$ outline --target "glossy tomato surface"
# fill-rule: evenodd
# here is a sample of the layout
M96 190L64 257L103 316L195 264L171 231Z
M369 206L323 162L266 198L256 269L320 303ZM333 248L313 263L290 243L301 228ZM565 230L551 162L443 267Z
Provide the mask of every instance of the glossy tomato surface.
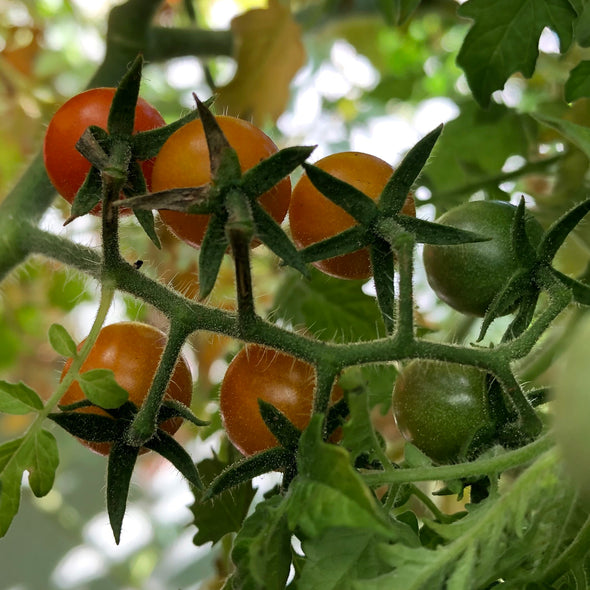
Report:
M101 331L91 351L82 366L81 373L94 369L109 369L113 371L118 384L129 392L129 400L139 408L148 392L166 342L166 335L155 327L137 322L121 322L105 326ZM177 400L185 405L190 406L192 394L192 379L190 369L185 359L180 357L172 376L166 392L166 398ZM60 405L67 405L83 400L85 396L78 382L74 382L64 394L60 401ZM160 424L161 428L170 434L174 434L182 424L181 418L173 418ZM100 454L107 455L110 449L110 443L81 442ZM79 409L75 411L93 413L108 416L106 412L96 406ZM71 364L72 359L68 359L62 372L62 380Z
M484 441L490 438L494 431L494 426L490 413L485 373L475 368L461 365L421 360L416 360L409 363L396 379L393 394L393 414L398 427L403 436L436 462L447 463L466 459L469 448L473 440Z
M195 120L182 127L167 140L158 154L152 177L152 188L154 192L173 188L194 187L210 182L211 178L208 147L201 120ZM230 145L236 150L242 172L246 171L278 151L277 147L271 139L258 128L247 122L237 118L217 115L216 119ZM209 219L209 215L193 214L167 210L160 210L160 217L176 236L197 249L201 245ZM291 193L291 184L289 178L285 178L258 199L266 211L279 223L283 220L288 209Z
M354 218L323 195L311 182L305 173L294 187L289 210L289 218L291 231L294 242L300 249L345 231L357 223ZM335 177L355 187L376 202L394 171L388 163L374 156L358 152L343 152L328 156L313 164ZM329 275L346 279L368 279L372 274L369 253L366 248L348 254L313 263L318 269ZM402 210L403 214L416 216L413 198L409 195Z
M248 456L278 445L278 441L268 429L259 412L258 398L275 406L298 428L302 430L308 425L311 416L315 384L315 372L312 366L287 354L257 345L247 345L234 358L230 364L222 383L220 394L220 409L224 427L230 440L241 453ZM332 392L332 403L342 397L342 390L336 385Z
M512 247L511 228L517 207L504 201L471 201L452 209L437 219L437 223L474 232L492 239L482 242L445 246L425 245L423 253L424 264L429 284L438 296L451 307L463 313L478 316L484 316L493 299L506 285L512 275L518 269L518 262ZM533 246L539 245L544 230L532 215L527 214L525 224L527 235Z
M115 92L115 88L94 88L81 93L73 97L61 106L51 119L46 132L43 149L45 166L49 177L54 187L68 202L72 203L77 192L83 183L90 169L90 164L76 149L75 145L88 126L93 125L106 129L109 111ZM150 130L163 126L165 122L157 110L140 97L136 108L134 132ZM153 159L141 163L148 187L150 187L153 164ZM96 209L92 213L96 213L100 210Z

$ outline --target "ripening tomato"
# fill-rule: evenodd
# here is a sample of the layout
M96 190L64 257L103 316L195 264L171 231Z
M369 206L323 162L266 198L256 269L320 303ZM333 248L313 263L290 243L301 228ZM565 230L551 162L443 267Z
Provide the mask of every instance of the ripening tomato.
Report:
M176 131L165 143L159 153L153 170L152 187L154 192L168 189L199 186L210 182L211 178L208 146L201 120L194 120ZM254 125L237 118L226 116L217 116L216 120L232 148L236 151L242 172L246 171L278 151L277 147L270 138ZM201 244L208 224L209 216L160 209L160 216L163 221L176 236L197 249ZM283 220L288 209L291 193L291 180L287 177L261 196L259 200L264 209L279 223Z
M81 368L81 373L94 369L109 369L113 371L117 383L129 393L129 401L140 407L148 392L166 343L166 335L155 327L137 322L121 322L106 326L101 330L93 347ZM185 359L181 355L172 375L166 391L166 398L177 400L189 407L192 395L192 379L190 369ZM59 402L63 406L83 400L85 396L78 382L74 382L66 391ZM182 424L182 418L171 418L158 426L168 433L174 434ZM110 443L97 443L81 440L83 444L100 454L107 455L110 449ZM110 416L107 412L95 406L89 406L74 411ZM70 366L72 359L68 359L62 372L62 380Z
M393 414L399 429L403 436L436 462L449 463L466 459L471 444L475 441L483 443L490 440L495 430L488 399L486 373L476 368L455 364L423 360L414 360L408 364L396 379L393 394Z
M477 316L484 316L495 296L505 287L512 275L518 269L518 262L512 247L511 228L517 208L512 204L502 201L469 201L453 208L437 219L437 223L474 232L491 239L481 242L452 245L424 245L423 258L428 282L437 295L450 306L460 312ZM526 233L533 246L538 246L543 233L542 225L528 212L525 219Z
M88 126L93 125L106 129L109 112L116 88L94 88L74 96L61 106L53 116L47 129L44 141L43 151L45 166L49 177L54 187L68 202L72 203L79 189L82 185L90 169L90 163L77 150L75 145ZM134 132L151 130L163 126L165 122L157 110L140 97L136 105ZM153 159L142 162L142 168L148 187L150 187L153 164ZM91 213L98 214L101 208L95 208Z
M356 224L354 218L323 195L311 182L305 173L293 189L289 211L289 219L292 236L295 243L300 249L343 232ZM394 171L388 163L375 156L358 152L343 152L328 156L315 163L317 167L337 178L348 183L374 200L377 201ZM312 263L325 274L344 279L368 279L372 274L369 251L365 248L348 254ZM415 215L414 197L408 196L401 212L406 215Z
M228 368L223 380L220 393L220 409L224 427L230 440L241 453L247 456L278 446L278 441L269 430L261 417L258 404L258 398L275 406L298 428L302 430L307 426L311 417L315 384L315 372L312 366L285 353L250 343L234 357ZM342 396L342 390L336 384L332 391L331 401L336 403Z

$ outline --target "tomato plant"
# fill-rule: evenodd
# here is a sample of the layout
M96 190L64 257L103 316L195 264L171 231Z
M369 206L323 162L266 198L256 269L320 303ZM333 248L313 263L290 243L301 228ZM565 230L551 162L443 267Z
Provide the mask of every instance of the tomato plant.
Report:
M315 383L315 372L312 366L287 354L258 345L247 345L235 356L228 368L223 380L220 393L220 410L225 430L232 443L243 455L251 455L278 445L277 440L267 427L261 416L258 403L259 399L270 403L283 413L296 427L302 430L306 427L311 417ZM342 397L342 390L336 385L332 391L331 401L335 402Z
M81 93L66 101L52 117L46 131L43 147L43 153L46 170L54 188L71 204L91 167L89 162L77 150L75 146L83 132L92 124L106 129L110 107L115 93L115 88L94 88ZM135 113L134 132L145 131L163 126L165 122L157 110L143 99L139 97ZM148 188L150 186L154 160L147 160L141 163ZM92 212L97 215L100 208L95 208Z
M451 209L438 219L438 223L474 232L490 239L486 241L448 246L432 245L428 244L424 246L423 259L428 281L431 287L440 298L453 308L461 312L477 316L484 316L493 299L505 286L518 267L517 259L512 247L511 230L516 208L513 204L501 201L471 201ZM542 227L532 215L526 214L526 234L534 247L538 244L543 232Z
M398 427L405 439L411 442L431 458L440 463L447 463L466 459L471 445L474 441L486 441L494 431L494 426L490 412L486 382L486 373L475 368L454 364L420 360L416 360L409 363L396 380L393 393L393 412Z
M210 182L211 178L208 147L202 122L196 119L175 132L165 143L159 152L153 172L152 187L154 191L176 188L200 186ZM236 151L242 172L247 170L278 151L277 147L269 137L254 125L237 118L226 116L217 116L216 120L232 148ZM161 209L159 215L176 236L197 249L201 245L209 219L208 215L187 213ZM287 212L291 195L291 184L289 178L285 178L260 197L260 203L279 224L284 218Z
M93 369L109 369L113 371L117 383L129 393L129 400L139 408L148 392L166 342L166 335L152 325L136 322L121 322L105 326L100 332L95 343L81 368L80 374ZM185 359L181 357L175 368L166 391L166 398L179 401L185 405L190 405L192 394L192 379L190 369ZM84 392L76 380L66 391L60 401L60 405L65 406L85 399ZM175 433L182 424L182 419L172 418L162 423L160 427L170 434ZM109 453L110 443L87 442L82 439L82 443L98 453L105 455ZM108 416L109 414L97 406L88 406L75 411L93 413ZM70 358L62 370L62 380L72 363Z
M294 242L300 249L342 232L355 224L353 217L324 196L311 182L305 173L294 187L289 210L290 227ZM316 162L315 166L358 189L376 202L394 171L388 163L373 155L357 152L341 152L326 157ZM368 279L372 273L368 249L362 249L351 253L312 263L319 269L329 275L346 279ZM408 196L401 213L408 215L415 215L413 196Z

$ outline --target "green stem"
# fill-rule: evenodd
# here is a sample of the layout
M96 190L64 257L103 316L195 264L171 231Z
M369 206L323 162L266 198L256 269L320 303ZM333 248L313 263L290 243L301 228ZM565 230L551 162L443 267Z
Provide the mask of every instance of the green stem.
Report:
M444 523L452 522L453 519L440 510L430 497L421 489L417 486L412 484L411 486L412 494L420 500L427 508L439 522Z
M316 364L316 384L313 411L314 414L318 413L326 415L329 407L332 390L337 372L331 366L326 363Z
M421 467L405 469L399 469L389 472L380 471L363 473L362 477L369 486L374 487L385 484L396 484L423 481L447 480L476 477L489 474L502 472L508 469L522 465L531 461L549 449L553 446L553 439L547 435L521 448L503 453L495 457L483 458L472 462L432 467Z
M128 444L139 447L146 443L155 433L157 426L157 417L169 383L184 344L190 332L181 324L173 322L170 326L167 342L148 393L142 405L129 428L127 435Z
M413 263L414 241L413 236L407 233L403 233L398 237L396 250L399 261L399 294L398 325L396 335L397 340L404 343L410 343L414 338L414 319L413 274Z

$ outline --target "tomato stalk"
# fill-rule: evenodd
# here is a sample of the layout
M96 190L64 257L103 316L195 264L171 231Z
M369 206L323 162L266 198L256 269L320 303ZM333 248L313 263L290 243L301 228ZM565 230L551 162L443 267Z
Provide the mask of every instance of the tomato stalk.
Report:
M412 235L404 232L397 237L395 245L395 249L398 258L399 272L399 290L398 311L399 321L397 329L396 338L399 342L410 344L414 338L414 321L413 278L413 254L415 242Z

